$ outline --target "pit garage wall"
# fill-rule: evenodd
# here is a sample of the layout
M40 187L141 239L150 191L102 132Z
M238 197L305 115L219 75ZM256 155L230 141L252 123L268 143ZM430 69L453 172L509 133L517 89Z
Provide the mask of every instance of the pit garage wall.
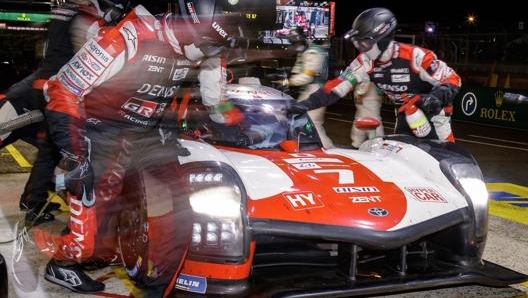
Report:
M518 93L524 95L528 95L528 90L524 89L512 89L487 87L476 85L463 86L454 101L454 112L453 119L458 120L467 121L482 124L487 124L512 128L524 129L528 130L528 103L518 104L504 102L503 97L505 92Z

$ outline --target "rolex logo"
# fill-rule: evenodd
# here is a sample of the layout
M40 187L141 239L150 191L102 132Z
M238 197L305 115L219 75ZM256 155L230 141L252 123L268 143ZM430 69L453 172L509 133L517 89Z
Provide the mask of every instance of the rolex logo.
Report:
M496 91L494 95L495 99L495 103L497 107L501 107L501 106L503 102L504 95L504 91Z

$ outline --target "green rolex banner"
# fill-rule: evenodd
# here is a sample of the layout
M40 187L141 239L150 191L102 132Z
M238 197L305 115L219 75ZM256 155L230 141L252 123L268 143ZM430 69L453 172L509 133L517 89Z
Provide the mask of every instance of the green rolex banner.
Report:
M49 20L49 14L45 13L36 13L14 12L10 12L0 11L0 20L9 21L33 22L48 22Z
M463 86L454 101L454 119L474 122L484 124L489 124L513 128L528 129L528 104L516 103L510 103L504 100L504 92L518 93L524 95L528 95L528 90L520 90L499 88L495 88L479 86Z

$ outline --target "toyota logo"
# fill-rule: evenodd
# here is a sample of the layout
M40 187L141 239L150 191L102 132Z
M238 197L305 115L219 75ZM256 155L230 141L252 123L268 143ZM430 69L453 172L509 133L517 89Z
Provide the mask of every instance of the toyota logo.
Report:
M368 213L374 216L379 217L384 217L388 215L389 213L386 209L380 208L369 208L368 211Z

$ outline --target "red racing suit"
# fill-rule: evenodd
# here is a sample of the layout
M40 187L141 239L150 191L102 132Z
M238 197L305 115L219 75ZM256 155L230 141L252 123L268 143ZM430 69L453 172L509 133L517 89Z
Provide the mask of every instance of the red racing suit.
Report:
M89 160L88 164L93 170L93 192L88 189L81 193L75 193L69 198L70 216L67 230L61 234L55 234L39 226L34 227L33 236L41 251L56 259L82 262L115 254L117 246L115 220L127 211L123 189L132 188L136 190L126 193L140 194L136 200L141 201L146 198L150 205L159 205L164 207L148 211L148 222L140 226L146 231L138 237L143 244L136 247L138 254L131 267L127 267L127 272L134 280L147 284L168 284L173 282L185 255L191 232L191 211L188 198L178 195L179 163L177 150L163 126L162 120L179 88L186 81L196 82L199 78L201 90L207 90L209 104L213 104L214 94L221 95L225 88L226 74L224 60L217 57L203 58L198 68L195 63L186 57L186 46L177 38L178 28L168 28L161 18L155 17L139 5L131 11L119 24L87 42L61 70L47 82L45 93L49 101L46 114L50 125L51 136L63 154L76 157L80 160ZM149 181L153 181L167 191L149 194ZM139 183L127 185L131 177L139 177ZM223 97L217 96L218 102Z
M364 54L358 55L344 71L337 78L327 82L323 88L313 94L307 107L312 109L322 105L328 105L336 102L353 90L358 83L371 81L397 106L404 104L407 99L415 95L432 95L441 100L443 107L438 115L426 115L433 128L426 138L454 141L451 129L450 118L452 111L453 98L458 92L461 86L461 79L457 73L444 62L438 59L435 53L430 50L408 44L392 41L387 48L376 61L372 61ZM395 133L413 134L406 122L404 113L397 113L397 120L395 126Z
M0 103L0 123L11 120L30 110L44 110L45 102L42 92L43 83L51 76L55 74L94 33L105 23L103 19L103 12L92 5L83 5L68 2L51 10L51 20L48 26L47 43L44 59L40 67L32 74L9 88ZM48 197L48 191L55 189L52 179L55 167L60 158L58 151L49 137L47 123L43 121L25 126L0 136L0 149L20 139L32 144L38 148L37 158L34 162L28 181L21 196L21 203L31 206L39 202L43 204Z

